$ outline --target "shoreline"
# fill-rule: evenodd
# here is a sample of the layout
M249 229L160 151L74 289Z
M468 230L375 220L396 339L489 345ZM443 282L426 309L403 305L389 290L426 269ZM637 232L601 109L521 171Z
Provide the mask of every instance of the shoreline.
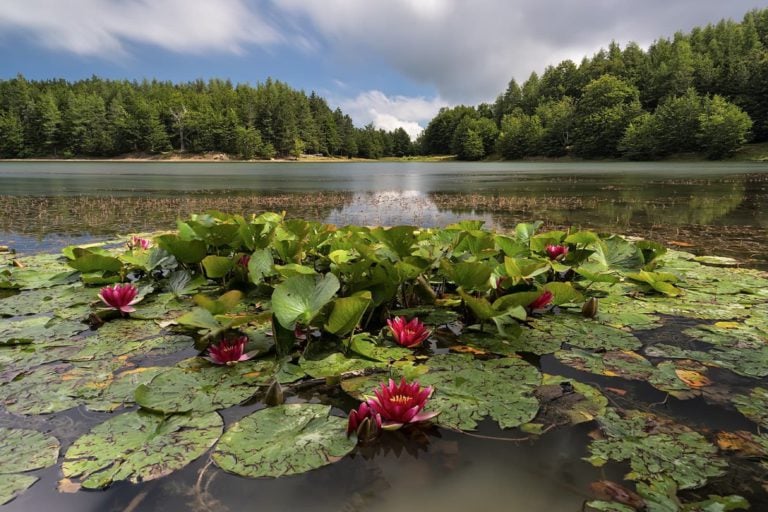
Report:
M78 157L74 158L46 157L0 159L0 163L5 162L43 162L62 163L71 162L75 163L90 162L193 163L252 163L256 164L285 163L371 163L377 162L398 163L423 162L427 163L442 162L463 162L454 155L433 155L398 157L388 157L377 159L339 157L314 155L303 155L297 158L252 159L248 160L238 159L221 152L189 153L170 152L156 155L131 153L112 157ZM698 153L686 153L674 154L660 160L635 161L622 158L586 159L573 156L551 157L535 156L514 160L506 160L494 155L476 162L496 163L500 162L547 163L598 162L761 162L768 163L768 142L747 144L730 157L720 160L710 160Z

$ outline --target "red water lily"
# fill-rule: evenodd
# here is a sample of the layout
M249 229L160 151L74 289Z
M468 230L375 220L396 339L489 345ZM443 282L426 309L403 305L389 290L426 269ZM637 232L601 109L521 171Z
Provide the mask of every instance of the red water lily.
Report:
M418 318L414 318L410 321L406 322L405 317L397 317L393 320L388 318L387 323L396 342L400 345L409 348L416 347L429 337L431 333Z
M251 256L246 254L243 254L238 258L237 263L238 266L242 267L247 269L251 258Z
M403 378L398 385L390 378L387 384L382 383L380 388L374 391L375 396L367 401L373 413L381 415L382 428L389 430L397 429L407 424L422 422L437 416L440 412L422 412L433 391L433 387L421 387L417 380L410 385Z
M546 290L541 294L534 300L527 305L530 310L542 309L552 302L554 295L548 290Z
M363 442L369 441L375 438L379 433L382 427L382 422L380 414L374 412L370 405L366 402L362 402L358 409L353 409L349 414L347 432L348 437L354 432L359 440Z
M251 356L245 352L245 347L248 341L247 336L240 336L232 340L224 338L220 340L218 344L212 345L208 348L208 355L207 359L215 364L232 366L239 362L250 359Z
M553 245L551 244L546 246L546 252L550 260L555 260L559 261L565 258L569 252L569 248L564 245Z
M129 248L133 249L137 248L139 249L146 250L150 248L151 244L150 240L144 238L133 236L131 240L128 244Z
M133 304L139 302L140 298L137 298L138 289L134 284L128 283L123 284L117 284L105 287L100 290L98 297L108 306L119 311L124 314L134 312Z

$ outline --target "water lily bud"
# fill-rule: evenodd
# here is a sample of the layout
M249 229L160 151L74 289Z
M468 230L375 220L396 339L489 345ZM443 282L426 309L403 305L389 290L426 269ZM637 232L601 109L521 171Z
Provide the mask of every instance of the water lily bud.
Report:
M276 379L269 387L266 393L265 399L264 401L267 406L275 406L283 404L285 400L284 394L281 386Z
M594 297L590 297L584 304L582 308L582 315L587 318L593 318L597 315L598 311L598 300Z

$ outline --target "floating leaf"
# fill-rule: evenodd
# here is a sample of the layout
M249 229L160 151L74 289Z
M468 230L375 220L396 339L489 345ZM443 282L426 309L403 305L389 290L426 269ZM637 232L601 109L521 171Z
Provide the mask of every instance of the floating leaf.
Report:
M189 412L204 413L236 405L248 399L258 391L258 386L266 384L272 380L276 370L275 364L270 361L246 361L233 366L197 366L197 362L190 368L171 368L157 375L148 384L140 384L135 390L135 400L138 405L150 410L163 413L185 413Z
M5 428L0 428L0 472L5 476L12 473L20 473L45 468L55 464L57 460L60 446L59 441L55 438L33 430Z
M760 387L755 387L750 391L749 395L737 395L732 398L732 401L738 410L745 416L759 425L763 428L768 428L768 389Z
M681 489L689 489L703 486L708 478L723 475L728 463L716 456L717 448L709 443L699 434L681 426L666 428L650 416L630 412L626 418L620 417L613 411L600 418L601 427L609 437L592 441L589 447L591 454L586 460L597 466L603 466L608 460L619 461L629 460L631 471L626 475L626 479L653 482L666 479L674 481Z
M346 436L347 419L329 415L332 407L319 404L290 404L263 409L244 418L230 427L216 446L212 457L217 466L229 472L248 477L275 477L303 473L338 461L355 448L356 440Z
M141 411L122 414L94 427L89 433L76 440L66 453L62 468L64 478L81 479L83 488L90 489L105 488L113 482L125 480L136 483L160 478L182 468L205 453L218 439L223 429L223 421L217 413L189 416L180 415L164 416Z
M234 264L231 258L227 257L212 255L208 255L201 261L207 277L213 279L221 278L227 275L231 271L234 266Z

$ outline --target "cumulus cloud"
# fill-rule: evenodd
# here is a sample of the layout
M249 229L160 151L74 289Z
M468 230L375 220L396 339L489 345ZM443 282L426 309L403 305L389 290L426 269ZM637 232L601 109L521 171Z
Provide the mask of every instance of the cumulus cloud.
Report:
M438 97L429 99L423 97L389 96L378 90L372 90L361 93L353 98L343 98L335 101L343 111L349 114L357 123L362 125L372 123L378 128L390 131L401 127L414 139L419 135L428 121L436 115L440 108L448 106L447 102Z
M521 82L534 70L541 72L545 66L569 58L578 61L614 40L622 44L631 41L646 45L657 38L725 17L741 18L747 9L764 6L764 1L754 0L727 2L720 0L648 0L641 2L630 0L542 0L520 1L498 0L339 0L281 0L275 3L289 14L305 17L323 39L328 51L352 55L372 52L406 76L420 83L434 86L443 98L455 103L473 103L490 100L503 90L512 76Z
M148 44L179 53L199 53L211 51L234 53L241 53L247 45L275 43L282 39L281 34L246 4L243 0L103 0L3 0L0 4L0 27L26 35L40 44L50 48L90 56L112 57L127 55L126 43Z

